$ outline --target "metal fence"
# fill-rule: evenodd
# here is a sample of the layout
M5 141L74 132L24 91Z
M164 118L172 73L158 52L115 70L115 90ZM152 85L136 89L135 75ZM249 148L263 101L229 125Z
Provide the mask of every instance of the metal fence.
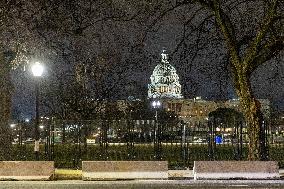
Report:
M78 121L62 120L51 120L44 122L40 130L41 145L40 148L40 159L45 160L54 160L57 168L80 168L82 160L168 160L170 168L181 169L193 166L193 161L200 160L245 160L248 152L247 145L248 141L245 125L241 122L229 127L220 123L214 123L209 119L208 124L188 125L181 121L177 122L167 122L151 120L82 120ZM281 168L284 164L284 160L283 156L284 152L284 131L279 127L275 127L265 124L265 134L267 153L267 159L278 161ZM14 131L14 136L18 136L18 140L15 140L14 145L15 151L14 160L31 160L34 158L33 153L33 147L32 132L32 128L26 130L24 125Z

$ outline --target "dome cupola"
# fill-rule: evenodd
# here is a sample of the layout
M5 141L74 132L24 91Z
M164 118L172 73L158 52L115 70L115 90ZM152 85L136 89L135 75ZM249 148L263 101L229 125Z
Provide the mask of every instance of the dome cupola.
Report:
M155 68L150 78L151 82L148 86L148 98L182 98L181 91L181 86L179 82L179 77L176 72L176 70L169 62L168 55L165 50L163 50L161 55L162 57L161 61Z

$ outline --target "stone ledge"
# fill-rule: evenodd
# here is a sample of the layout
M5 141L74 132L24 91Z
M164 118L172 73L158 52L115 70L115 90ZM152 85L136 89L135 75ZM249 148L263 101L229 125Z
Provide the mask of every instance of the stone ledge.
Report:
M208 179L279 179L280 177L279 172L279 168L277 162L273 161L195 161L194 164L193 172L195 180Z
M49 180L53 178L54 174L54 162L52 161L1 161L0 164L0 180Z
M168 177L168 173L166 172L140 172L142 171L137 172L131 171L133 172L83 172L82 177L83 175L83 180L115 180L122 179L120 180L137 179L167 179Z
M168 165L167 161L82 161L82 176L83 180L106 180L127 179L168 179Z

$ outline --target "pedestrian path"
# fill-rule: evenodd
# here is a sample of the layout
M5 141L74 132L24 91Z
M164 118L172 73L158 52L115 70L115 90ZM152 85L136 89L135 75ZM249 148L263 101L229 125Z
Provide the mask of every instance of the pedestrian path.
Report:
M161 188L166 189L174 188L177 189L191 189L196 188L200 189L207 188L217 189L222 188L243 188L250 189L255 188L259 189L270 188L284 188L284 180L210 180L196 181L191 179L185 180L131 180L109 181L92 181L72 180L50 181L0 181L0 188L9 188L36 189L34 188L61 189L65 188L68 189L82 188L115 189L128 189L132 188L138 189L142 188L153 189Z

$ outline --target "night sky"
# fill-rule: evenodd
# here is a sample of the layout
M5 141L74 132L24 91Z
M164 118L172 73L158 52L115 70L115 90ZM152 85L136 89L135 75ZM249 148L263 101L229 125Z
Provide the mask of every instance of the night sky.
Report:
M55 46L55 50L46 50L50 53L35 52L36 57L46 64L47 69L44 74L43 79L42 92L48 90L48 86L56 86L59 80L67 82L70 75L74 75L74 65L81 63L85 65L90 64L95 66L97 73L88 77L90 86L95 86L97 81L95 78L100 70L106 68L110 69L101 73L106 75L99 77L103 78L102 85L109 89L109 99L125 99L129 96L133 96L137 98L147 98L147 84L150 83L150 76L154 68L160 60L160 56L162 49L166 49L170 56L170 63L177 69L182 87L182 93L184 97L189 98L200 96L204 99L211 100L220 100L236 98L229 71L227 54L223 44L213 42L206 44L206 36L197 44L203 47L198 50L196 45L197 37L197 33L192 32L187 35L186 42L183 46L179 46L184 37L184 19L187 15L186 9L179 9L163 17L149 32L141 43L141 37L146 31L145 26L158 16L155 15L147 20L136 22L136 20L128 22L122 22L108 21L95 23L81 34L75 37L68 33L60 34L56 31L40 31L45 38L48 37L48 44ZM275 108L279 110L284 110L284 71L283 53L275 59L259 67L253 74L251 78L254 91L257 98L266 98L270 100ZM13 119L19 119L33 118L34 113L34 103L35 99L33 78L30 72L29 67L32 61L26 64L25 70L22 65L13 71L13 82L15 86L13 98ZM107 64L101 66L104 68L96 67L98 56L107 57ZM205 27L210 32L213 28L209 22ZM196 24L204 15L204 13L191 24ZM40 16L38 22L44 25L45 23Z

